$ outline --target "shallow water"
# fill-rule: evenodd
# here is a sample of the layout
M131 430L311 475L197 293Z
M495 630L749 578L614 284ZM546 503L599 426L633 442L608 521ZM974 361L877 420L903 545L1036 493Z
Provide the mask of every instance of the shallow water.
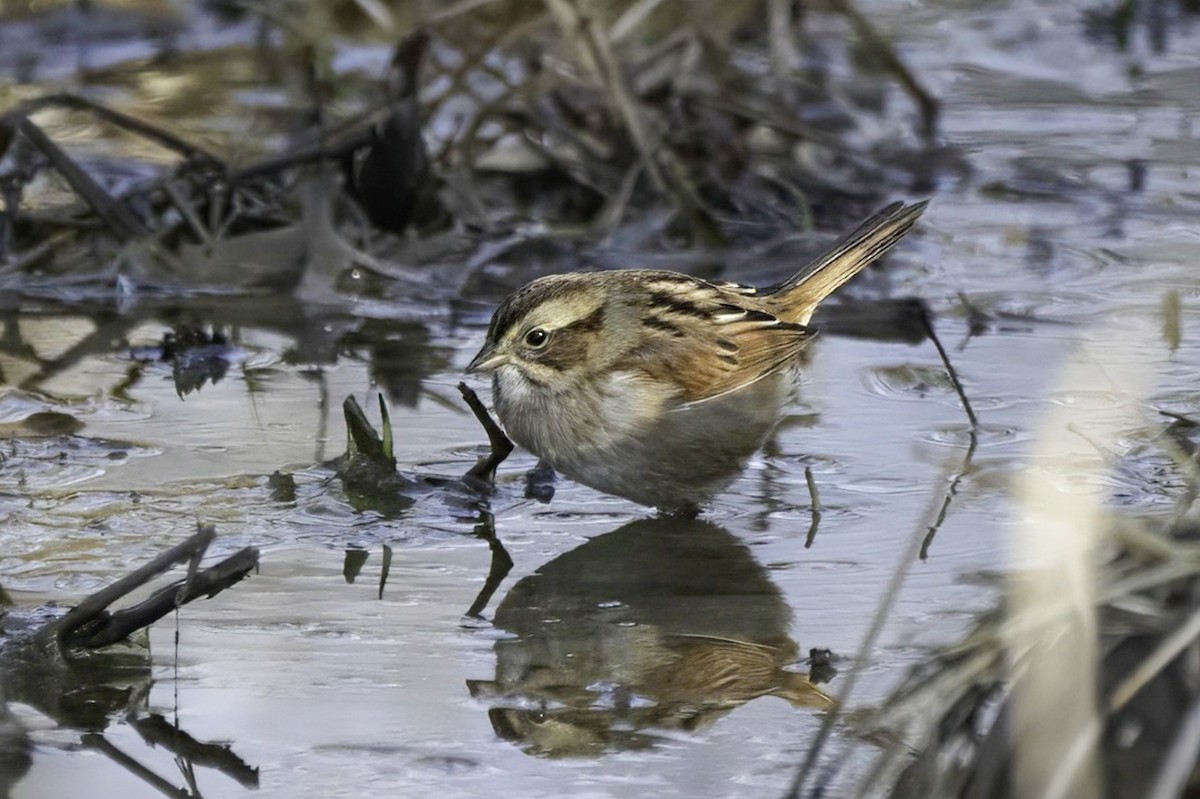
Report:
M932 523L966 457L969 427L931 346L827 335L818 344L798 404L773 443L705 514L709 524L638 542L648 511L560 479L548 505L524 496L532 456L519 452L503 465L489 509L514 566L480 621L465 617L491 564L488 543L474 535L480 502L448 490L418 488L411 507L396 515L355 510L324 462L345 450L340 400L354 393L375 419L374 389L386 386L402 470L410 475L455 477L484 451L483 433L458 401L455 386L483 336L491 294L465 305L419 290L420 302L365 301L324 312L288 304L136 299L121 314L96 317L53 300L4 314L5 342L0 362L6 384L0 394L0 584L22 608L78 598L191 532L197 522L216 524L222 553L250 543L264 548L260 574L215 599L184 608L176 626L164 620L151 632L152 680L136 712L160 714L200 741L222 742L258 775L259 796L476 796L775 796L784 792L820 721L822 711L770 695L712 710L673 706L644 663L738 629L789 657L778 665L797 668L810 647L829 648L848 665L893 570ZM1200 416L1196 253L1200 151L1200 27L1193 16L1174 20L1162 54L1137 26L1128 54L1084 36L1080 6L1016 0L976 11L973 3L862 3L942 101L944 140L970 167L943 176L925 218L892 259L888 284L858 291L925 298L980 417L978 448L923 559L910 564L906 584L851 704L878 700L929 645L953 639L994 597L980 577L1009 567L1008 534L1020 517L1007 488L1013 474L1027 467L1034 423L1052 405L1116 413L1118 393L1054 389L1063 362L1096 323L1115 329L1162 328L1164 295L1175 288L1182 297L1182 338L1135 354L1160 376L1144 407ZM34 762L11 796L157 795L157 790L71 731L34 721ZM222 379L181 398L168 365L134 359L187 314L237 325ZM1135 466L1110 475L1114 502L1156 510L1171 499L1171 480L1146 479L1161 456L1144 453L1144 427L1132 421L1121 451ZM178 787L186 783L169 752L149 747L125 715L114 711L102 737ZM250 788L199 763L196 782L208 797L248 795ZM84 425L67 431L27 428L33 412L66 414ZM279 469L296 475L295 501L273 499L267 477ZM703 561L662 543L683 531L703 540ZM812 467L823 511L809 547L812 517L804 467ZM345 550L356 546L369 555L354 583L342 576ZM971 337L960 293L989 318L982 333ZM395 554L381 599L378 586L385 543ZM898 121L911 107L898 93L888 101ZM855 737L852 728L838 728L833 752ZM838 676L821 689L839 696Z

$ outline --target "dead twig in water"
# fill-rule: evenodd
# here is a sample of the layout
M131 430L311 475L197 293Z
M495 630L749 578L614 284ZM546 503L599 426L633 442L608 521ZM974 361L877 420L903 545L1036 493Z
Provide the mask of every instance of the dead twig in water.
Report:
M205 551L217 533L212 526L199 529L193 536L162 553L151 561L108 586L90 595L71 610L56 626L63 633L68 633L99 614L107 607L173 566L191 558L196 551Z
M486 407L471 388L460 381L458 388L464 400L484 429L489 439L490 454L482 458L464 475L464 479L472 479L481 480L489 484L494 482L496 469L511 453L515 446L491 417Z
M819 495L811 467L805 467L805 478L809 490L811 503L811 523L806 537L805 548L809 548L813 545L819 524L822 515Z
M927 335L935 347L939 355L973 429L977 429L979 425L978 420L964 390L961 382L949 358L946 350L940 341L933 325L931 315L922 302L921 307L921 320Z
M258 549L247 547L204 571L198 571L195 567L216 535L214 527L199 528L197 533L119 580L87 597L58 622L48 625L40 634L51 637L61 647L99 648L118 642L137 630L150 625L176 608L203 596L210 597L235 584L248 575L258 565ZM106 609L112 604L177 564L185 562L193 564L187 578L160 589L143 601L133 606L110 614Z
M68 645L89 648L99 648L118 642L137 630L150 625L178 607L202 597L211 597L245 578L258 565L258 549L248 546L208 569L194 573L191 577L163 588L139 604L103 617L102 626L95 630L89 625L85 637L76 639L73 632L67 640Z
M970 424L968 445L960 465L950 480L942 498L939 509L926 531L918 552L919 559L923 560L927 559L933 540L946 518L950 505L957 493L961 483L970 470L978 443L978 419L946 350L937 334L932 322L932 315L923 302L917 302L918 316L924 332L936 349Z

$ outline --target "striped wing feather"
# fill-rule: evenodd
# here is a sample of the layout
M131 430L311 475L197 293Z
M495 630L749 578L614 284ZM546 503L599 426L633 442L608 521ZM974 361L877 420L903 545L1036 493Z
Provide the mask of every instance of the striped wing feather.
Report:
M682 374L690 376L682 381L685 387L684 401L690 403L701 402L723 396L783 370L793 363L809 340L816 335L815 330L801 325L783 322L761 311L749 311L746 318L725 322L714 327L708 336L709 354L691 347L689 362L681 367ZM702 378L697 376L707 368L708 374ZM712 357L711 352L720 353L719 357Z
M752 307L753 288L710 284L690 278L665 276L647 285L651 300L642 322L648 334L644 345L634 353L640 367L654 378L671 381L683 388L682 401L687 403L701 402L723 396L775 373L791 364L816 331L802 325L783 321L762 309Z
M673 375L684 388L684 402L692 403L715 399L775 373L789 365L816 331L806 326L818 303L895 245L923 213L926 202L909 205L894 203L871 217L824 254L779 285L762 290L734 283L709 283L680 275L643 273L650 289L650 314L643 323L663 334L652 344L662 357L657 367Z

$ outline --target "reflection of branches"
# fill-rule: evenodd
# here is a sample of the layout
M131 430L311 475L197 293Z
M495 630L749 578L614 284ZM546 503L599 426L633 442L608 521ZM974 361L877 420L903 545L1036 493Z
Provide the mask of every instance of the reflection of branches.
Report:
M212 768L228 776L246 788L257 788L259 784L259 769L249 765L233 752L229 745L198 741L186 732L168 722L163 716L153 713L143 717L131 715L126 719L149 746L163 748L192 765L197 765Z
M813 777L818 758L841 712L847 705L858 678L868 663L913 562L916 558L924 559L935 535L946 518L949 507L971 465L977 445L977 432L973 426L969 433L969 443L959 466L940 498L933 498L924 518L933 520L914 529L907 546L899 559L887 584L840 691L839 705L826 714L818 731L809 748L787 795L793 799L799 799L802 795L819 796L826 794L827 782L836 770L836 766L817 777L818 781L806 795L802 793Z
M66 371L88 356L113 352L113 342L125 340L129 331L142 320L132 317L98 315L95 319L96 329L78 341L64 352L51 360L40 361L38 370L23 380L20 387L27 390L36 388L48 380Z
M937 532L945 520L950 505L953 499L957 494L960 484L970 470L978 443L978 438L976 429L972 429L968 432L969 438L969 443L958 469L949 482L939 510L934 520L929 526L920 548L919 554L920 560L925 560L928 555L929 549Z
M201 795L197 784L195 765L212 767L248 788L257 788L259 784L259 770L245 763L226 745L201 742L166 721L162 716L152 714L144 718L130 716L128 720L149 747L161 746L173 754L187 787L177 787L113 744L102 733L87 733L80 738L83 746L98 751L165 796L175 799L200 799Z
M919 552L925 536L916 534L919 528L911 537L907 547L899 559L885 588L870 623L839 692L839 704L829 710L822 719L821 725L813 739L787 794L792 799L800 799L813 774L819 757L842 711L847 705L857 682L868 662L910 568ZM828 770L819 776L820 782L806 795L815 797L826 795L827 782L832 776L832 770Z
M38 618L25 636L20 625L5 641L0 676L0 698L31 704L62 727L88 731L81 739L82 745L100 752L169 797L199 797L192 771L192 761L218 769L247 786L257 786L257 773L223 746L200 743L156 716L139 720L136 709L150 689L150 663L140 652L131 661L125 652L90 653L85 657L78 656L77 649L96 650L119 642L178 607L200 597L215 595L245 577L257 564L257 550L248 547L205 570L199 565L216 534L211 527L198 530L195 534L124 577L87 597L63 617L46 623ZM109 742L102 733L114 711L122 714L150 746L162 745L176 755L190 790L179 789ZM186 576L131 607L110 613L107 608L179 563L189 565ZM0 780L0 795L6 795L4 780ZM0 760L4 754L4 741L0 740Z
M176 799L190 799L193 795L186 790L175 786L108 741L101 733L89 733L82 736L81 743L86 747L98 751L164 795Z
M514 565L512 559L495 533L494 518L490 512L485 512L483 520L475 529L476 536L487 541L491 552L491 562L488 575L483 586L471 606L465 614L469 617L479 618L495 592Z

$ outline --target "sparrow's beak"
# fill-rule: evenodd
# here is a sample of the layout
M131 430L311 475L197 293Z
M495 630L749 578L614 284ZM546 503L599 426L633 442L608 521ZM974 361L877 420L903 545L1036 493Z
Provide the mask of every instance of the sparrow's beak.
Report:
M507 355L497 352L494 345L490 342L484 345L484 346L466 368L467 373L489 372L495 369L507 361Z

